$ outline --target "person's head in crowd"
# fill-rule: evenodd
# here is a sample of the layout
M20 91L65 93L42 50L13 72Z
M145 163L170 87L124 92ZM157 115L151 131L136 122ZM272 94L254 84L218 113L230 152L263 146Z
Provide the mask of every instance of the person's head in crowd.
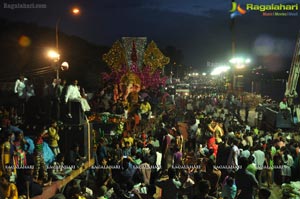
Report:
M249 164L249 162L247 158L246 157L243 157L239 158L239 165L242 167L239 169L245 170L246 170L246 169Z
M148 147L150 151L155 147L153 145L148 143L147 145L147 149ZM149 137L154 139L154 137L153 136Z
M249 150L250 148L250 147L247 143L244 147L243 145L243 150Z
M223 135L221 138L223 143L227 143L228 145L228 136L227 135Z
M178 146L175 146L173 149L175 154L176 153L180 151L180 150Z
M196 122L196 118L191 118L190 123L190 125L194 125Z
M62 153L58 153L60 154L57 154L56 159L56 161L60 163L64 162L65 158L63 154Z
M141 159L143 163L149 163L149 159L148 156L141 156Z
M258 198L261 199L269 199L270 195L271 197L271 193L268 189L262 188L260 190L259 188Z
M284 142L285 142L285 139L283 137L279 137L279 141Z
M125 148L130 148L130 144L127 140L125 143Z
M57 126L57 121L55 120L51 120L51 127L56 128Z
M228 177L230 178L227 178L226 183L229 187L232 187L234 183L234 179L232 177Z
M250 164L253 163L254 163L255 158L253 157L255 156L250 155L248 159L248 160Z
M73 85L77 86L78 84L78 80L74 80L73 83Z
M128 138L129 136L129 132L128 131L124 131L122 135L123 135L124 138Z
M206 163L206 172L209 173L213 171L214 169L215 164L213 160L212 159L208 159Z
M232 170L228 172L228 176L234 179L236 174L234 170Z
M104 157L100 159L100 164L104 166L106 166L108 161L106 161L108 160Z
M129 168L129 162L130 162L128 158L123 158L122 162L122 166L123 170L125 170Z
M0 178L0 183L2 187L8 187L8 186L10 183L10 176L7 174L3 174Z
M270 139L267 139L267 145L271 145L272 143L272 139L268 138Z
M4 141L13 142L15 139L15 134L11 131L6 131L4 134Z
M175 168L174 170L171 166L168 170L168 175L169 179L171 179L175 178L176 174Z
M15 134L16 140L20 141L24 139L24 135L23 131L16 131Z
M42 137L46 135L48 132L48 131L45 125L38 125L36 128L37 135L38 137L42 136Z
M287 149L285 148L287 147L281 147L279 150L280 154L282 154L282 156Z
M273 139L273 144L276 145L279 141L279 139L277 138L275 139Z
M239 142L239 139L235 138L232 140L232 144L236 146L238 146Z
M132 147L131 150L131 155L132 157L137 155L137 151L135 147Z

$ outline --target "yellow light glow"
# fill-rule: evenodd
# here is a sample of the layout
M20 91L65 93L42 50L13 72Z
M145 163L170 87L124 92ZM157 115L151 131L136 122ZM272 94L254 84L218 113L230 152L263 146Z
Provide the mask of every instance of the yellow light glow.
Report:
M48 53L48 57L55 60L59 60L60 56L57 52L53 50L49 50Z
M72 9L72 13L75 15L81 14L80 13L80 9L76 7Z
M19 39L19 41L18 42L20 46L24 47L28 47L31 43L31 42L30 38L24 35L22 35Z

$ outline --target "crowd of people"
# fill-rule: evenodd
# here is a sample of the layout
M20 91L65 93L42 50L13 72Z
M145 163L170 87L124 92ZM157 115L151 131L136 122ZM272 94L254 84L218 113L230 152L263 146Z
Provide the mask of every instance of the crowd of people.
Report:
M289 134L280 129L272 131L261 128L258 123L249 125L249 112L250 106L240 98L222 93L204 93L192 96L172 96L165 91L162 86L155 90L144 90L140 92L139 102L129 107L115 98L113 85L100 89L89 102L85 94L80 91L77 80L70 87L66 83L60 84L60 80L54 80L52 84L47 86L47 97L54 112L37 124L31 118L29 124L34 124L32 128L28 128L28 116L27 112L33 104L27 103L31 100L22 97L26 87L25 79L22 75L17 82L15 91L18 96L18 104L11 107L1 107L0 112L2 121L1 132L1 157L0 198L20 198L33 197L42 193L43 187L48 186L54 181L63 179L82 166L87 159L81 153L80 145L76 144L65 154L61 153L60 146L64 144L60 140L61 130L58 124L63 115L67 118L72 117L68 104L69 99L79 102L84 112L109 112L123 115L126 121L122 132L118 134L98 136L94 138L94 148L92 156L96 162L93 166L66 185L66 187L55 198L110 198L114 199L131 198L149 198L175 199L179 198L198 199L222 198L227 199L252 199L256 197L263 199L269 198L273 189L291 181L298 181L300 177L299 144L296 134ZM43 101L39 100L35 106L40 106ZM240 114L243 108L245 114ZM59 111L64 109L63 114Z

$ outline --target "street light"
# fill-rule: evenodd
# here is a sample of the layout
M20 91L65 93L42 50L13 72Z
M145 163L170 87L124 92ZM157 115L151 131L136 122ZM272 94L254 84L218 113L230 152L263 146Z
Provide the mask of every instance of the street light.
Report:
M60 56L57 51L53 50L49 50L48 53L49 58L53 59L56 63L59 59L60 57Z
M80 13L80 9L76 7L75 6L72 10L72 13L75 15L79 15Z
M59 52L59 24L60 26L62 16L61 16L57 19L55 28L56 40L56 51L58 55ZM74 7L71 9L71 13L74 15L79 15L80 13L80 9L78 7ZM56 68L57 75L56 73L56 78L59 79L59 71L60 69L58 64L57 66L57 70Z
M50 59L53 60L54 64L55 63L56 74L56 78L59 79L59 66L58 62L60 58L60 54L55 50L49 50L47 54Z

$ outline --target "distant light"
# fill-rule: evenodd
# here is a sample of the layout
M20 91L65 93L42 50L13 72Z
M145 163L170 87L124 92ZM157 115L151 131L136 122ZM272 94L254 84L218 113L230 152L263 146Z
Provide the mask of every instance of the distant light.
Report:
M204 72L203 71L202 75L205 76L208 74Z
M26 47L30 46L31 42L30 38L28 36L24 35L23 35L19 38L19 42L18 42L20 46L25 47Z
M213 70L211 73L211 75L215 76L216 75L220 75L222 73L226 72L231 68L228 66L219 66L221 67L217 67L214 69Z
M235 68L240 69L245 68L251 61L251 59L247 58L246 59L242 57L233 57L235 58L231 58L229 61L231 64L235 66Z
M72 9L72 13L75 15L81 14L80 13L80 9L76 7Z

